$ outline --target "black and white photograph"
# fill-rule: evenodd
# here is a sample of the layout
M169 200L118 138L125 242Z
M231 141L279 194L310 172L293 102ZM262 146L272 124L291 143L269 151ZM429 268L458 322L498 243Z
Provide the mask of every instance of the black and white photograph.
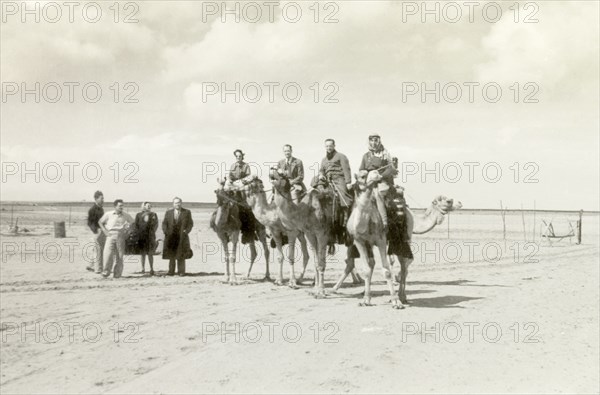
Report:
M0 0L0 338L0 394L600 394L600 0L293 0L70 0L40 1Z

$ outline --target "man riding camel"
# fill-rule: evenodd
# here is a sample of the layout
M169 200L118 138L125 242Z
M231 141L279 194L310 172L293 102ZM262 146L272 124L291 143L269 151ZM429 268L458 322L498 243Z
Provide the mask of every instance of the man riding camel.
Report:
M359 170L369 172L376 169L382 177L382 179L377 186L375 196L378 210L382 218L385 229L388 229L388 218L385 205L385 198L389 191L394 185L394 177L397 173L392 157L382 144L380 135L376 133L369 136L369 151L363 155Z
M239 218L242 224L242 244L252 243L256 238L255 233L256 229L254 217L250 208L246 205L240 191L236 191L234 194L236 200L240 203L239 208ZM241 149L236 149L233 153L237 161L232 165L228 174L224 189L226 191L231 190L233 182L243 179L251 175L250 166L244 161L245 155Z
M336 235L331 238L335 238L339 244L346 244L348 241L346 233L346 225L353 203L353 196L351 193L352 183L351 172L349 162L346 156L336 150L334 139L325 139L325 145L326 155L323 159L320 166L319 176L314 178L311 186L324 194L327 185L336 196L339 201L339 213L334 220L334 225L331 231Z
M289 178L291 186L291 192L292 200L295 204L299 202L304 194L305 194L306 188L303 181L304 177L304 170L302 161L292 155L292 146L286 143L283 147L284 159L278 161L277 170L280 175L284 175Z
M330 182L335 193L339 196L342 207L349 210L352 206L353 201L353 197L349 190L352 186L351 172L349 162L346 156L336 150L335 144L335 140L326 138L325 143L326 156L322 160L319 172L319 181L324 182Z
M236 159L236 162L232 165L228 174L228 180L232 183L237 180L242 179L250 175L250 168L248 164L244 160L245 155L241 149L237 149L233 152Z

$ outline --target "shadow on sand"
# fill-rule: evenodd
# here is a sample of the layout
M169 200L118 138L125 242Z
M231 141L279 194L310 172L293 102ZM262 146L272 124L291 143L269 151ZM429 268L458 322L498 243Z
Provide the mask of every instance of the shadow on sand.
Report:
M474 281L468 280L454 280L452 281L407 281L407 286L420 285L430 285L437 286L441 285L458 286L464 286L485 287L510 287L506 285L494 284L480 284Z

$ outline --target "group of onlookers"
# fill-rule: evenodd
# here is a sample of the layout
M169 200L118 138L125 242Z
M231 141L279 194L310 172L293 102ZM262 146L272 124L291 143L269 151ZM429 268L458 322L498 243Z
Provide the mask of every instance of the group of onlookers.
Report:
M151 202L142 202L141 209L134 219L127 213L123 211L124 203L122 199L114 200L114 209L104 213L104 194L100 191L96 191L94 195L95 204L88 210L88 226L93 233L96 250L95 262L86 269L107 277L112 273L116 279L122 275L123 267L123 259L128 247L135 251L141 256L142 264L142 272L145 272L145 260L147 256L150 267L150 275L154 275L154 256L157 246L156 237L159 221L157 214L153 212ZM191 211L182 207L182 200L177 197L173 199L173 208L166 210L162 224L162 229L165 235L162 257L169 260L169 267L167 275L175 275L175 269L177 265L177 274L181 276L185 275L185 262L192 254L189 238L189 234L193 226ZM128 245L133 234L133 245Z

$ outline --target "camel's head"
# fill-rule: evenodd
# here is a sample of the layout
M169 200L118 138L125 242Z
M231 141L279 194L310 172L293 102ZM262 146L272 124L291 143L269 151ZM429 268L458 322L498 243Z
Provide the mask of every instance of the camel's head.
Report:
M260 193L264 191L264 186L262 180L255 175L251 175L244 179L244 185L243 190L247 196L251 195L255 195Z
M377 170L370 171L364 170L360 170L358 174L355 174L356 184L361 192L377 184L382 178L381 174Z
M443 216L452 211L458 210L462 207L462 203L459 201L455 204L453 198L448 198L442 195L438 195L432 202L431 209L441 213L440 220L443 220Z
M270 174L270 180L273 186L274 193L282 195L285 194L289 194L291 189L291 184L289 179L286 175L279 172L275 169L271 169Z
M253 174L252 176L247 177L244 184L243 193L245 195L246 201L251 207L255 204L256 200L261 193L264 193L264 186L262 180Z

